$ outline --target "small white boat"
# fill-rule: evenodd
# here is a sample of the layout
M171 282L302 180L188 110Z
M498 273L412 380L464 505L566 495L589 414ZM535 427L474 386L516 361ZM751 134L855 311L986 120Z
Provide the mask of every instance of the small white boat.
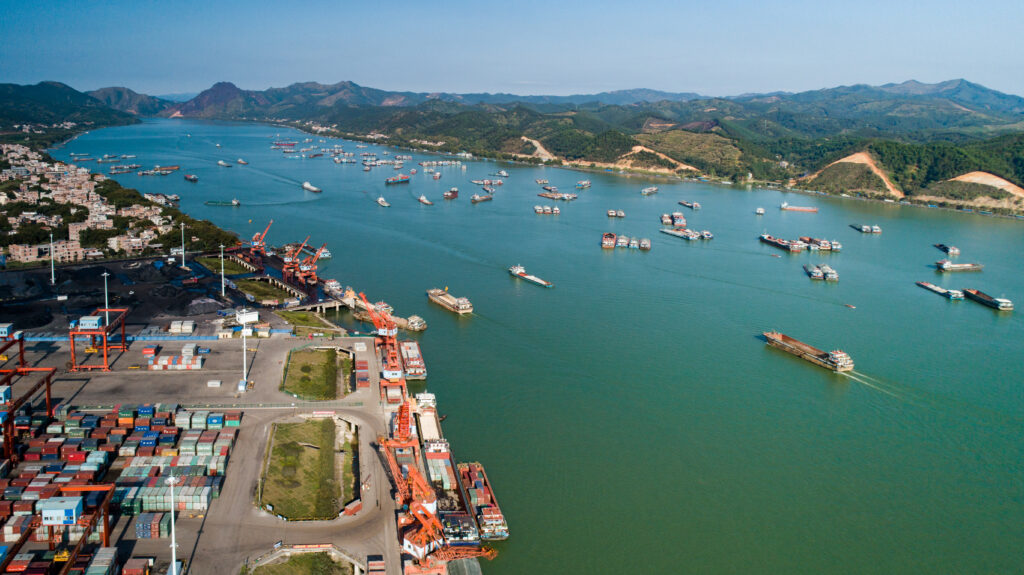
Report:
M231 167L231 164L227 163L226 161L220 160L216 164L222 167Z
M319 193L323 190L314 186L310 182L306 181L302 185L302 189L315 193Z
M241 158L238 158L237 161L238 164L243 165L248 165L248 162Z
M761 207L759 207L755 210L755 214L758 215L764 215L765 213L765 209Z
M425 205L433 205L433 202L429 201L426 197L425 195L421 195L418 199L419 202Z
M382 197L384 196L379 196L376 201L380 206L385 207L390 207L390 204Z

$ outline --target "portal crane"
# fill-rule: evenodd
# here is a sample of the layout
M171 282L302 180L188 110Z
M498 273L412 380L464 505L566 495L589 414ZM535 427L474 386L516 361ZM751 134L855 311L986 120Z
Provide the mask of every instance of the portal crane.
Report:
M364 293L358 293L365 306L377 331L383 363L382 368L381 393L387 397L389 402L406 400L407 396L407 389L397 339L397 325L387 312L379 310L368 301ZM400 390L400 395L396 397L387 395L388 388L396 388Z
M300 263L299 268L298 276L300 280L309 285L314 285L318 283L317 271L317 267L316 263L328 245L325 243L311 256L306 258Z
M282 274L286 282L295 278L298 272L300 262L299 255L311 236L307 236L303 242L293 250L287 252L283 258Z
M266 255L266 246L265 239L273 222L272 218L265 229L262 233L254 234L250 243L250 252L254 258L257 257L261 257Z

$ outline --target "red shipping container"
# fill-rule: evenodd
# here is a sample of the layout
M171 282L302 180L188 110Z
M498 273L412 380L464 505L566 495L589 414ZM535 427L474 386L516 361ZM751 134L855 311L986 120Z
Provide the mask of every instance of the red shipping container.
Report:
M87 457L87 452L81 451L75 451L66 454L66 459L70 462L85 462Z
M17 478L13 478L10 482L10 486L21 487L26 487L30 484L31 480L29 479Z

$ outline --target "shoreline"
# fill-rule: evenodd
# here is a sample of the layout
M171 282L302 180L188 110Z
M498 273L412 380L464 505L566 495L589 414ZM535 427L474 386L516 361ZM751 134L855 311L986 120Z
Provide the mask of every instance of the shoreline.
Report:
M977 208L971 208L972 211L937 205L933 207L923 203L912 201L913 196L907 196L902 199L891 198L891 202L882 199L853 195L844 196L811 190L790 187L780 182L754 180L741 183L724 184L713 181L702 182L696 179L700 174L684 177L680 175L651 172L630 168L611 169L542 161L531 162L520 159L510 159L474 155L469 160L497 162L504 162L514 165L557 168L580 172L609 174L624 177L639 177L684 183L702 183L728 187L751 186L755 189L764 189L795 193L811 196L874 202L902 207L913 207L925 209L936 209L964 214L1024 221L1024 214L1013 214L983 213ZM372 139L361 138L356 135L350 136L327 134L310 131L304 127L280 122L243 119L239 120L230 120L195 118L166 118L149 116L139 118L140 122L147 120L166 120L177 119L189 121L205 121L229 124L260 124L272 127L293 129L308 136L371 144L394 150L409 151L426 154L449 157L454 156L455 152L446 152L387 143ZM84 130L59 145L63 146L92 130ZM98 129L112 128L121 126L106 126Z

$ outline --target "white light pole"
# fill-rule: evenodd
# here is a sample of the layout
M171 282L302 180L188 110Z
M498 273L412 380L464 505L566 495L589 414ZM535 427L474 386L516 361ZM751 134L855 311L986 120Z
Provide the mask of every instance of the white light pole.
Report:
M178 575L178 571L176 555L176 539L175 516L174 491L174 487L177 481L177 477L170 477L165 481L170 487L170 496L171 510L170 514L171 530L171 575Z
M49 247L51 263L51 285L55 285L55 273L54 254L53 239L53 235L54 234L50 233L50 242Z
M102 275L104 279L105 303L105 322L104 326L109 326L109 308L108 285L108 278L110 274L106 270Z
M225 297L225 287L224 262L224 247L226 247L222 244L218 247L220 247L220 253L221 275L221 293L222 297Z
M181 256L181 267L185 269L185 246L184 233L185 223L181 222L180 226L181 226L182 253Z
M241 311L242 315L242 329L243 351L243 376L242 381L247 382L247 354L246 331L246 311L244 306Z

